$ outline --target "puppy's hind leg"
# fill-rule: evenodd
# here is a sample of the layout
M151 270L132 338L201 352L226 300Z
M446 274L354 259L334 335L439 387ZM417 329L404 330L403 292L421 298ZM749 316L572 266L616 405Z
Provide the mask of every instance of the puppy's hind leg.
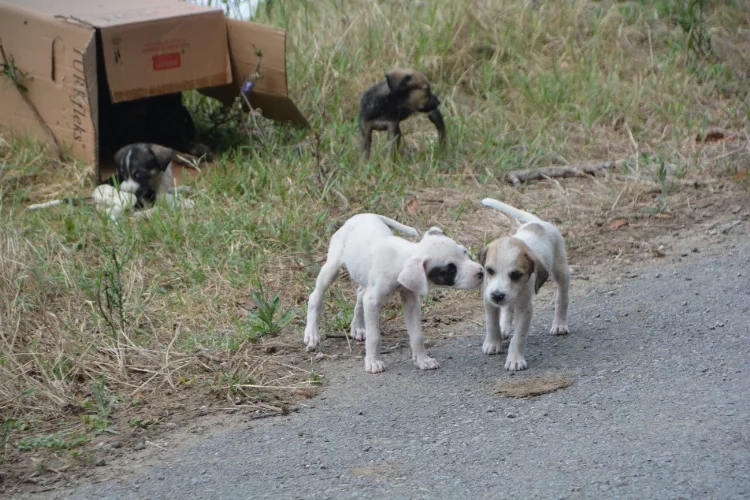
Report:
M356 305L354 309L350 335L354 340L360 341L365 340L365 325L363 307L362 303L365 290L365 288L360 286L357 291Z
M421 329L421 309L420 300L418 294L407 290L401 290L401 296L406 327L409 336L412 353L412 358L415 363L420 369L425 370L435 369L439 368L439 363L434 359L428 356L424 344L424 340Z
M339 270L343 264L343 243L341 233L336 233L332 239L329 249L327 260L321 269L316 281L315 287L309 298L308 305L307 320L304 335L304 341L307 346L308 351L315 349L320 344L319 319L323 312L325 293L336 278Z

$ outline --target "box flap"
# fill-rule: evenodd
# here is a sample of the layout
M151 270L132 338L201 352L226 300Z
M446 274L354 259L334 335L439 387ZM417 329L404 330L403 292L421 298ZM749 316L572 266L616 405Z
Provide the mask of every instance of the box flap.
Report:
M233 80L231 84L213 88L200 89L203 94L216 98L226 105L231 105L239 94L241 86L254 69L259 58L256 54L256 50L260 50L263 56L259 72L263 76L254 86L249 100L254 108L261 108L263 116L270 119L292 123L304 126L309 126L308 122L288 95L286 69L286 31L258 23L228 19L226 21Z
M173 17L126 25L114 25L101 29L102 47L108 84L113 102L136 99L204 87L226 84L232 82L225 18L221 10L204 11L200 16Z
M92 99L96 99L95 31L90 28L71 25L61 20L44 16L0 3L0 31L5 52L8 58L12 58L18 68L30 76L22 82L28 89L26 94L61 146L69 151L77 158L95 166L97 160L96 141L96 111L92 109ZM7 126L15 133L22 136L27 134L47 143L49 139L34 113L13 85L3 79L0 83L0 124Z
M0 0L0 4L15 5L24 9L33 11L46 16L63 18L67 20L100 28L165 19L173 17L200 14L207 12L223 12L220 8L204 6L176 0L126 0L122 1L82 0Z

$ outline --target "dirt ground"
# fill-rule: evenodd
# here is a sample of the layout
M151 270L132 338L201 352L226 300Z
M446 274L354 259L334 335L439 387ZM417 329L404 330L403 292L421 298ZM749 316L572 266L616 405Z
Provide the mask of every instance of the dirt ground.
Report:
M604 178L553 179L535 183L521 190L503 188L494 196L557 224L565 237L573 279L572 292L574 296L590 284L627 279L628 264L639 260L679 259L725 237L738 224L750 223L750 197L746 178L736 176L679 182L663 200L661 188L652 181L611 176ZM31 493L102 480L157 458L165 450L184 445L220 427L246 425L248 420L305 410L308 400L325 388L326 374L335 371L340 360L362 358L365 346L342 335L325 336L319 353L307 353L301 340L301 329L297 324L294 330L258 344L258 363L277 366L280 373L312 368L321 380L320 388L279 388L268 393L267 402L219 401L197 391L166 392L164 402L150 401L145 412L151 416L143 419L144 408L138 410L145 425L117 426L128 430L117 435L102 434L82 447L80 460L73 462L54 452L6 452L6 462L0 466L0 492ZM422 191L405 209L404 222L422 227L437 224L466 246L478 250L485 242L511 231L511 225L500 215L482 206L473 193L441 189ZM435 290L423 304L423 330L429 345L451 337L475 334L483 328L483 314L478 290L465 292ZM398 302L393 298L383 314L384 352L409 348ZM537 301L552 301L555 287L544 287ZM206 365L222 364L229 359L206 357ZM127 422L130 415L123 411L117 418ZM341 281L343 287L355 289Z

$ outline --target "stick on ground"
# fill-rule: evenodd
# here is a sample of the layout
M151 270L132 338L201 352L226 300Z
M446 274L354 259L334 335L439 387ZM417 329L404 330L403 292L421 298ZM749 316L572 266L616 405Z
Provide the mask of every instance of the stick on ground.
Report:
M506 172L505 177L506 181L510 183L515 187L519 187L523 184L530 181L539 180L549 177L554 178L560 178L586 176L594 176L599 175L602 171L614 168L616 162L611 161L599 163L571 166L554 166Z

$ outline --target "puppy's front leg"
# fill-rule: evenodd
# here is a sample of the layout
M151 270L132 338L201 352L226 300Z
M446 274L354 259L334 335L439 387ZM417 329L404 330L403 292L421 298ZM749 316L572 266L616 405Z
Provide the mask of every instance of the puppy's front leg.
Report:
M393 161L397 157L400 145L401 133L400 127L398 121L392 121L394 122L389 122L387 127L389 139L389 155Z
M380 356L380 350L381 338L379 328L379 312L384 298L377 291L370 288L365 291L363 295L362 305L364 314L365 328L365 371L372 373L377 373L385 371L386 366Z
M435 369L439 368L439 363L434 359L428 356L424 344L424 340L421 329L421 306L418 294L409 290L402 290L400 294L401 296L404 313L404 318L407 331L409 336L412 353L412 358L415 363L420 369L425 370Z
M504 341L511 337L511 332L514 309L514 305L511 304L502 308L501 307L500 318L500 324L501 336Z
M488 304L485 300L484 304L485 310L486 334L482 348L482 352L486 354L497 354L501 352L501 347L502 341L500 323L500 308L491 304Z
M444 121L441 113L438 107L436 109L427 114L428 119L433 123L436 128L438 132L440 145L443 147L445 146L446 138L446 131Z
M356 303L353 314L353 318L351 324L350 336L356 340L361 341L365 339L365 322L363 308L363 298L365 290L364 287L359 286L357 292L357 296Z
M569 333L569 329L567 325L567 312L569 301L569 288L570 278L568 269L565 269L554 274L557 287L555 305L555 318L550 333L554 335L565 335Z
M526 339L530 325L533 312L533 306L530 299L523 307L517 305L515 310L516 322L513 336L510 343L505 366L506 370L514 371L527 369L527 363L524 356Z

